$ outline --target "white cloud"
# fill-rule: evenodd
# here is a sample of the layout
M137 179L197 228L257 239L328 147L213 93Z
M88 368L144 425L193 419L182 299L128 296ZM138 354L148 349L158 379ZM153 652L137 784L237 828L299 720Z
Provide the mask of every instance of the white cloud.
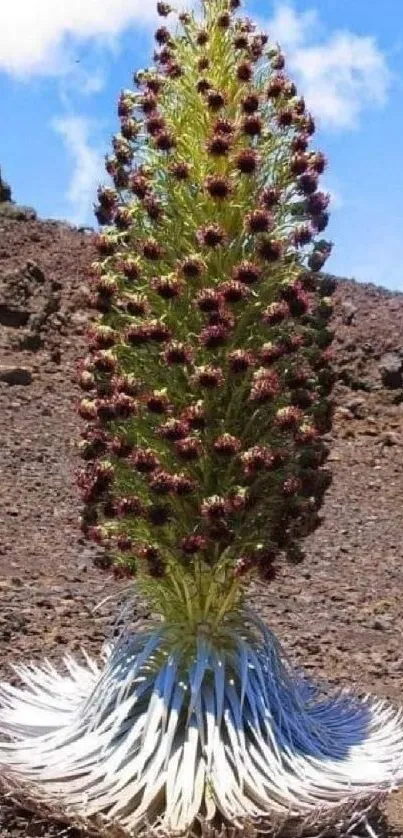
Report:
M22 77L37 73L49 75L62 75L69 71L74 63L74 45L92 40L110 47L114 45L116 38L131 25L148 26L156 21L156 2L152 0L9 0L5 0L1 13L0 40L0 70Z
M285 5L278 5L275 10L275 13L269 25L269 30L271 38L276 41L283 47L289 49L294 49L304 43L318 30L319 26L318 11L313 9L297 14L291 6Z
M282 44L287 54L289 70L299 82L299 86L311 109L325 128L350 129L356 126L364 109L369 106L381 106L386 102L391 83L391 76L386 59L373 37L357 35L349 31L336 31L327 36L321 35L321 28L317 13L313 10L299 14L289 4L281 4L277 8L269 27L270 34ZM319 34L320 42L314 42Z
M52 124L55 131L61 135L72 160L73 167L70 182L66 196L71 208L69 219L74 224L94 223L92 209L97 187L101 178L103 167L104 157L101 151L91 144L91 134L92 124L85 117L71 115L55 119Z

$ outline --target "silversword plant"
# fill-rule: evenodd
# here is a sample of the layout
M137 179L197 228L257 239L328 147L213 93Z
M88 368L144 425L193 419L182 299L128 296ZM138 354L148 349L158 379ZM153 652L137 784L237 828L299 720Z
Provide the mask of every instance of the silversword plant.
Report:
M325 696L289 666L276 639L245 603L245 585L252 576L274 586L277 563L301 561L303 539L320 523L319 512L330 478L326 463L332 415L332 279L321 273L332 246L322 238L328 223L329 196L319 185L327 160L312 144L315 122L286 72L282 50L238 13L239 0L205 0L200 15L181 13L176 28L169 25L173 10L166 2L157 3L162 22L156 32L155 66L134 75L134 88L121 93L118 104L120 127L105 165L111 180L98 190L98 258L90 268L89 299L97 314L89 331L89 353L77 372L83 393L78 410L86 425L79 448L83 462L77 477L84 505L82 529L106 550L107 564L120 579L135 580L160 620L135 637L127 630L107 653L102 671L91 661L84 667L67 658L69 676L59 675L51 667L20 670L28 689L18 692L4 685L0 728L15 740L1 751L2 760L34 786L38 797L64 807L71 820L136 834L143 829L187 833L198 821L271 828L288 821L313 833L328 824L350 830L387 789L403 779L400 718L381 703L355 700L351 695Z

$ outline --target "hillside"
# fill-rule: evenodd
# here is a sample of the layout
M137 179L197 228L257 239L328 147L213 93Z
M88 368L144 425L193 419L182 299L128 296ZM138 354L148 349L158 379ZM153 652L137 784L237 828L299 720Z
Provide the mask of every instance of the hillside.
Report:
M108 628L112 607L106 603L94 613L94 607L119 586L104 575L92 564L98 550L85 542L78 529L79 507L72 476L79 423L73 406L78 394L73 381L75 363L83 352L87 316L83 308L86 264L94 258L90 234L57 222L36 220L34 213L0 210L0 565L0 667L2 676L10 677L9 662L47 655L57 660L68 649L78 650L82 646L97 654ZM274 587L251 591L251 599L296 659L315 677L375 692L398 702L403 701L402 599L403 589L403 547L401 535L401 511L403 499L403 295L347 280L338 280L336 294L337 412L331 440L334 481L323 509L323 526L307 541L307 561L297 568L283 568ZM35 822L7 804L0 813L0 834L6 836L62 836L60 827ZM403 819L398 795L389 808L390 821L403 836ZM147 616L139 603L135 621Z

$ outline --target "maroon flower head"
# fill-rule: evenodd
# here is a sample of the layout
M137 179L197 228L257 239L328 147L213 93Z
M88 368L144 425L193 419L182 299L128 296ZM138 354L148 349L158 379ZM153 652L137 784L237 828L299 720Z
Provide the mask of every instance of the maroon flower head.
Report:
M221 110L224 106L226 101L224 94L218 90L210 89L207 94L206 97L207 104L210 110L215 111Z
M198 460L204 454L202 442L196 437L185 437L185 438L176 442L175 447L176 452L181 459L189 462Z
M250 394L250 400L259 403L265 403L271 400L280 393L280 382L277 374L273 371L263 368L262 368L254 372Z
M138 405L135 399L134 399L125 393L121 392L113 396L112 403L114 409L114 413L117 418L128 418L137 414L138 410Z
M177 298L180 294L183 288L183 284L175 275L170 275L170 276L154 278L151 281L151 287L158 295L164 299L169 300Z
M155 221L159 221L163 214L163 209L160 203L154 196L150 195L144 199L144 207L147 213L151 220Z
M210 66L210 62L207 56L202 56L197 62L197 67L199 72L203 72L208 69L209 69Z
M176 144L175 140L171 132L164 130L157 133L153 139L155 145L158 150L166 152L170 152L174 148Z
M157 109L158 100L155 94L151 92L148 92L141 97L139 105L143 112L147 115L152 113Z
M114 372L117 366L117 360L115 356L109 351L105 350L100 350L94 354L93 359L93 363L94 369L100 372Z
M292 475L285 479L282 485L282 491L285 496L290 497L296 495L301 491L302 487L302 482L296 475Z
M249 232L253 234L263 233L268 232L274 228L274 220L270 212L264 209L256 209L246 215L246 227Z
M211 89L211 84L208 80L207 78L203 77L199 79L198 80L196 84L196 88L199 93L203 95L204 94Z
M225 326L215 325L211 325L204 328L200 333L199 338L201 345L209 349L214 349L223 346L227 342L228 336L228 331Z
M184 73L182 66L176 61L171 61L166 64L165 69L166 76L170 78L175 79L180 78Z
M297 247L304 246L308 244L312 241L314 235L314 231L310 225L304 224L294 229L292 236L292 241Z
M151 261L157 261L163 257L164 253L163 247L155 240L150 238L146 240L143 244L142 250L144 257Z
M143 387L142 382L133 375L131 374L118 376L112 379L112 383L115 391L125 393L133 397L137 397L140 393Z
M262 317L263 322L267 325L272 326L276 325L282 322L290 316L290 310L287 302L283 301L281 302L274 302L269 305L263 312Z
M213 326L217 326L223 328L227 331L233 329L236 321L234 316L230 309L228 309L222 306L217 310L209 313L208 317L208 321L209 325Z
M83 391L88 392L95 388L95 378L93 374L87 370L83 370L78 377L78 383L80 387Z
M318 176L316 172L311 171L301 175L298 179L298 188L303 194L308 196L313 194L316 191L318 183Z
M171 13L172 9L172 7L167 3L162 0L158 0L160 1L157 4L157 10L158 14L162 17L166 17Z
M203 29L200 29L196 34L196 42L199 46L203 46L208 43L209 37L207 30Z
M327 164L326 156L321 152L314 152L310 157L310 164L312 168L316 173L321 174L324 172Z
M278 261L281 257L283 250L284 245L283 241L279 240L267 239L265 238L258 243L257 247L257 251L258 255L262 260L270 263Z
M293 174L297 176L301 175L307 171L310 162L307 153L300 152L293 155L290 162L290 169Z
M257 472L267 470L272 467L273 457L271 449L266 446L257 445L250 448L239 456L245 476L250 477L254 476Z
M222 297L218 291L210 288L207 288L200 291L195 298L195 302L200 311L207 313L218 311L222 303Z
M223 200L227 198L231 195L232 189L231 183L227 177L218 175L209 175L205 181L204 186L207 193L215 200Z
M204 500L201 505L200 509L202 517L207 521L215 521L226 518L229 511L227 502L225 498L215 495Z
M162 357L165 362L170 365L175 364L189 364L192 360L193 357L191 348L185 344L177 341L173 341L167 345Z
M159 466L159 462L157 454L150 448L146 449L138 448L132 452L131 461L135 469L140 473L149 474L155 471Z
M114 241L108 236L104 234L99 234L94 237L94 243L100 255L104 257L112 255L114 253L116 245Z
M247 135L252 137L260 135L263 129L263 121L258 114L248 116L243 120L242 125L242 129L243 133Z
M165 46L158 52L154 52L154 60L163 67L166 67L170 62L174 60L174 46L172 42L169 46Z
M205 550L208 544L207 539L201 535L193 534L182 539L181 544L181 549L185 555L194 555L200 552Z
M329 214L326 212L322 212L312 216L312 224L317 233L322 232L327 228L329 221Z
M181 415L181 420L187 423L193 430L203 430L206 425L206 418L202 399L187 407L184 410Z
M236 155L235 159L235 163L236 167L242 174L253 175L256 171L260 162L260 155L254 149L250 148L246 148L241 151Z
M155 319L147 323L147 330L150 340L154 341L158 343L163 343L170 340L172 336L171 331L167 325L161 320Z
M235 280L230 280L220 284L217 288L218 293L222 296L225 301L231 303L236 303L246 298L249 292L245 284Z
M208 153L214 156L223 156L227 155L230 149L231 145L231 139L228 134L220 133L215 133L212 137L208 142L206 146Z
M262 275L262 271L260 267L254 263L246 261L241 262L234 270L233 275L234 281L240 282L248 286L253 285L261 279Z
M195 491L195 483L190 477L183 473L181 473L174 476L175 492L179 497L187 497Z
M276 413L275 419L276 423L280 429L284 430L291 429L295 429L301 422L303 418L303 414L301 410L294 406L287 406L289 407L280 408Z
M283 55L279 52L271 58L271 65L274 70L280 70L284 69L285 65L285 59Z
M279 111L276 118L278 126L285 129L293 125L294 118L294 114L291 108L284 108Z
M315 215L319 214L326 210L330 202L330 195L319 191L309 195L305 202L305 207L306 211L310 214Z
M188 163L184 162L177 162L173 164L169 167L169 172L176 180L180 181L184 181L188 179L190 172L190 167Z
M231 23L231 16L229 12L226 11L219 14L216 21L218 26L223 29L227 29L230 27Z
M242 51L244 51L248 50L249 46L249 41L247 35L242 33L238 33L234 38L233 42L235 49Z
M284 76L281 74L277 74L272 77L269 82L266 91L267 97L273 99L277 99L283 92L286 81Z
M254 358L251 352L241 349L237 349L228 354L228 362L230 370L235 373L239 373L247 371L254 363Z
M149 485L153 492L159 495L165 495L175 491L175 481L174 476L162 469L158 469L153 471L149 480Z
M121 132L125 139L129 140L133 140L138 136L139 132L139 123L135 119L131 118L125 118L121 123Z
M295 153L299 153L304 152L307 150L309 143L309 137L305 134L298 134L291 140L291 148Z
M195 385L208 389L219 387L224 383L224 376L221 369L210 365L203 365L195 369L193 377L193 381Z
M161 114L155 113L150 116L146 122L146 128L148 132L151 136L155 136L159 132L165 129L166 123L165 119Z
M214 248L224 244L226 239L226 235L223 229L217 224L209 224L211 225L206 225L199 230L197 234L197 238L200 244L203 244L208 247Z
M245 114L252 115L258 110L260 102L259 94L256 92L251 92L242 99L241 104L242 110Z
M237 77L239 81L244 82L250 82L253 76L253 67L251 63L247 61L243 61L237 65L236 72Z
M240 451L242 443L240 439L228 433L224 433L216 439L213 446L216 453L220 455L227 456L232 456L236 454Z
M155 39L160 45L169 43L171 39L171 35L168 29L164 26L162 26L157 29L155 33Z
M213 128L214 132L219 134L223 134L228 136L232 136L235 132L236 128L234 122L228 119L224 118L218 118L215 122Z
M139 172L135 172L130 175L129 180L129 186L133 194L141 200L145 198L146 195L150 188L149 180L145 176L138 173Z
M206 271L206 265L204 261L200 258L196 256L189 256L181 262L179 266L182 274L187 279L192 279L201 277Z
M164 87L165 81L164 77L160 75L155 75L147 78L146 85L148 90L155 95L158 95Z
M189 424L185 421L181 419L169 418L168 420L161 424L158 430L158 433L161 437L170 441L176 441L182 439L188 435L189 429Z
M146 396L145 397L145 403L148 410L152 413L158 414L162 415L167 413L170 408L170 401L166 393L162 391L155 390Z

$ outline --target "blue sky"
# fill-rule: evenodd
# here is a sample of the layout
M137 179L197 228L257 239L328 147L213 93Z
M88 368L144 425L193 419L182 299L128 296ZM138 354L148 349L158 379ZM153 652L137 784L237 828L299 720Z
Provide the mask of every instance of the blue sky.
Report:
M332 222L328 232L336 247L328 267L336 273L403 291L402 241L403 237L403 10L400 0L284 0L247 0L246 11L265 25L266 30L280 41L286 52L289 71L307 99L320 127L315 143L330 158L324 184L333 196ZM103 158L117 124L115 103L120 88L130 86L132 70L149 65L153 48L154 0L69 0L68 4L53 0L12 0L2 12L0 39L0 100L1 104L0 163L5 177L11 182L16 201L34 206L42 217L64 218L78 224L93 224L92 207L97 184L103 180Z

